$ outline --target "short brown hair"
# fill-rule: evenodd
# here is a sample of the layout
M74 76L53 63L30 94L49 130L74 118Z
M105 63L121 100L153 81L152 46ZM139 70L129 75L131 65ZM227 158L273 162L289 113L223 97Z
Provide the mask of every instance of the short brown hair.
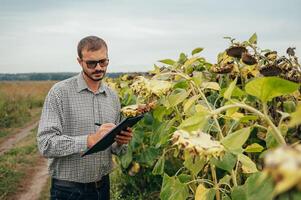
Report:
M100 49L104 47L107 49L107 45L105 41L102 39L96 36L88 36L80 40L79 44L78 42L77 50L79 58L82 58L82 50L85 49L88 51L95 51Z

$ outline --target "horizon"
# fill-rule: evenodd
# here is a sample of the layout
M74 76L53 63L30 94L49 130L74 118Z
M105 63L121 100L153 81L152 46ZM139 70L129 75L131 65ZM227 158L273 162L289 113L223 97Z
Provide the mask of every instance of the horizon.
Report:
M0 73L0 75L9 74L9 75L14 74L46 74L57 73L61 74L66 73L80 73L81 71L76 72L68 71L70 72L66 71L64 72L24 72L8 73ZM148 71L143 71L127 72L123 72L119 71L121 72L106 72L106 74L111 73L145 73Z

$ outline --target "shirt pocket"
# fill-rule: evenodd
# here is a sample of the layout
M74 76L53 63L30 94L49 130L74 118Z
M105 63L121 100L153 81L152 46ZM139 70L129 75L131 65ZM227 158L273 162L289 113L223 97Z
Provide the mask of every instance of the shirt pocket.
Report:
M112 106L109 106L105 108L103 114L103 118L104 122L114 123L115 125L116 121L116 116L117 118L116 113L117 111L112 108Z
M114 124L116 123L117 115L116 105L114 105L114 101L112 100L106 99L101 105L101 111L99 112L102 112L103 122L106 123L114 123Z

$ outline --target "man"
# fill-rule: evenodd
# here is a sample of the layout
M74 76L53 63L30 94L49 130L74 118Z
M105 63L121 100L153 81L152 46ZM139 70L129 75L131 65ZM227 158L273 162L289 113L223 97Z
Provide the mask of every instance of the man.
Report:
M104 77L109 63L107 46L104 40L95 36L88 36L80 41L78 45L78 62L82 68L82 72L76 76L55 84L50 90L45 100L38 131L37 138L38 146L39 150L43 156L49 158L49 171L52 179L51 190L51 199L90 199L88 200L98 199L105 200L110 199L110 189L109 174L112 170L112 153L117 154L121 154L126 150L126 146L132 138L132 130L129 128L116 137L115 142L107 149L103 151L82 157L81 156L84 150L91 147L98 141L120 121L120 103L117 94L110 89L101 81ZM96 123L102 124L100 127L94 124Z

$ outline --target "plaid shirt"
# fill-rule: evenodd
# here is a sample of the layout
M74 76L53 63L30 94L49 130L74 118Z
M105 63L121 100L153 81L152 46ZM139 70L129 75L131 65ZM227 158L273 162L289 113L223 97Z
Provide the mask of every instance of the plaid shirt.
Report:
M87 148L87 138L88 134L95 133L98 128L94 123L113 123L117 124L120 120L120 103L117 94L114 92L103 83L95 94L89 89L81 73L79 75L57 83L51 88L45 100L39 125L37 136L38 148L42 155L48 158L49 170L51 177L58 179L86 183L100 180L101 177L111 172L113 168L112 159L112 153L117 154L123 153L126 149L126 144L118 148L116 142L109 148L104 151L81 157L81 153Z

